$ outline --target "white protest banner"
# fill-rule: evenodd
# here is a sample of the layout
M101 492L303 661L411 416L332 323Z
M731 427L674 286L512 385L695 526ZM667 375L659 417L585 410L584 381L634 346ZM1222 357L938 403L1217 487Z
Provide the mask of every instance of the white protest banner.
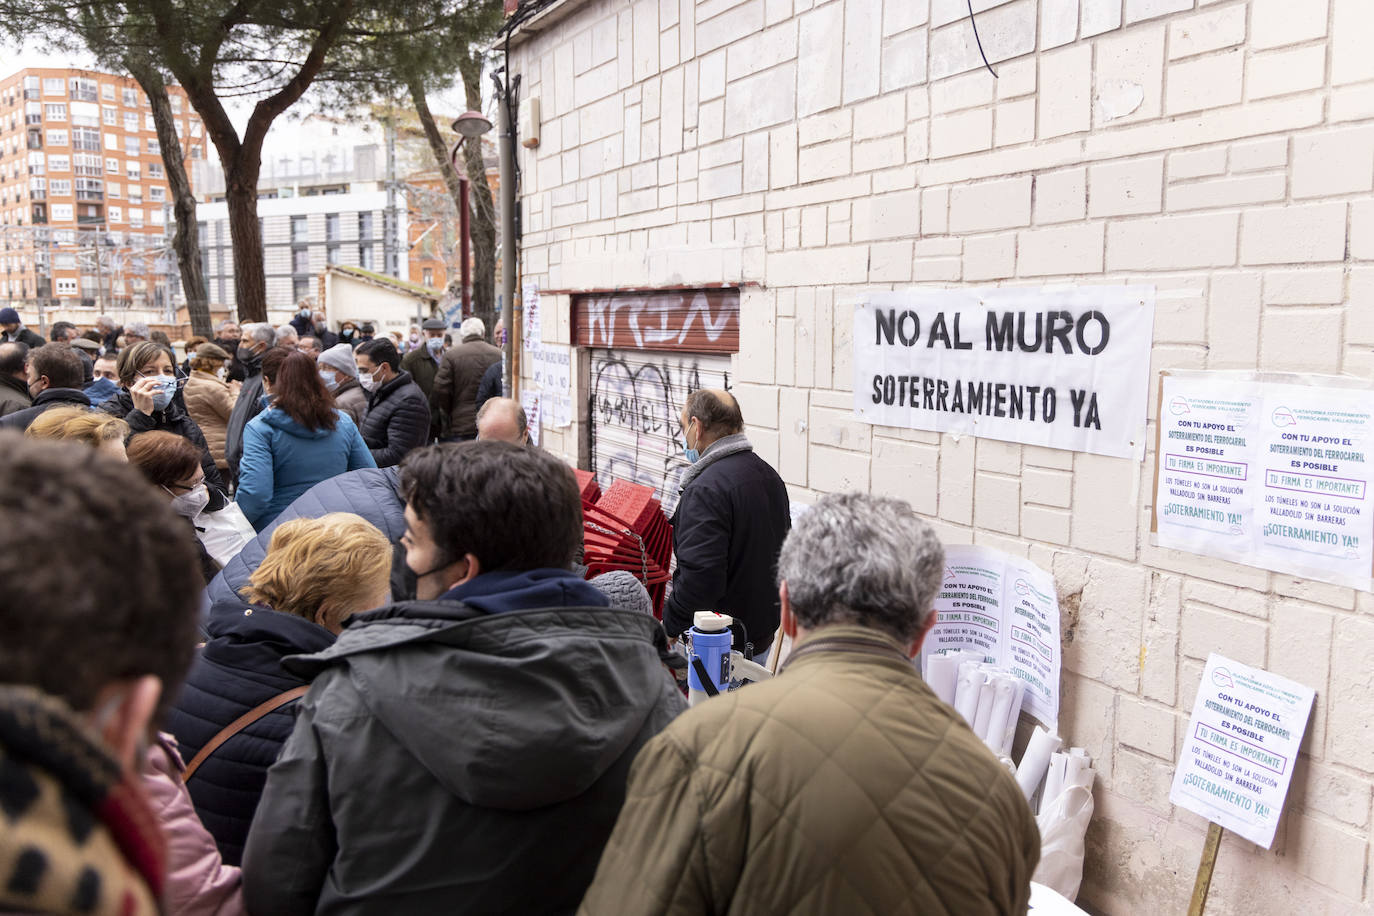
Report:
M1276 675L1229 660L1215 653L1208 657L1170 793L1170 801L1266 848L1271 847L1314 697L1313 690Z
M542 327L540 309L540 296L537 284L527 283L522 287L521 302L523 321L522 336L524 350L531 350L538 348L542 342Z
M522 390L520 398L521 404L526 413L527 425L531 444L538 446L540 438L541 422L540 412L541 400L539 392L531 390Z
M528 357L534 386L540 391L542 409L546 423L552 427L565 427L571 423L571 348L566 345L541 345L529 351Z
M1310 377L1305 385L1288 376L1259 376L1254 373L1185 371L1164 373L1161 381L1153 529L1158 546L1179 549L1364 590L1374 590L1374 513L1370 501L1374 469L1367 452L1374 434L1374 389L1352 380Z
M1154 307L1153 286L1099 286L1095 287L922 289L870 294L856 305L853 338L855 415L869 423L965 434L1125 458L1142 456Z
M1059 611L1053 579L1048 573L1028 561L991 548L963 545L947 545L943 584L933 603L938 620L922 644L922 668L927 656L937 651L970 649L979 653L990 663L1007 669L1025 683L1024 708L1053 731L1057 723L1061 658Z

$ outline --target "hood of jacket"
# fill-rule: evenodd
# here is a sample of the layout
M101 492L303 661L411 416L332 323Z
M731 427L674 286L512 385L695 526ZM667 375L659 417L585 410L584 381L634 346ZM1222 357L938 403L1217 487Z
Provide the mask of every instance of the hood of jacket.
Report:
M331 435L333 431L322 427L312 430L306 428L282 410L268 406L259 416L263 423L280 432L303 440L316 440L325 438Z
M210 638L204 647L203 656L208 661L243 671L272 672L281 675L281 659L290 655L319 652L334 644L335 636L329 630L303 618L243 602L238 613L222 613L210 618L207 629Z
M451 793L469 804L508 810L530 810L580 796L622 756L664 696L666 676L652 645L653 619L633 611L611 608L600 591L568 571L546 569L520 573L487 574L449 593L463 598L408 602L353 617L334 646L314 655L287 659L286 668L310 679L320 669L339 667L371 714Z

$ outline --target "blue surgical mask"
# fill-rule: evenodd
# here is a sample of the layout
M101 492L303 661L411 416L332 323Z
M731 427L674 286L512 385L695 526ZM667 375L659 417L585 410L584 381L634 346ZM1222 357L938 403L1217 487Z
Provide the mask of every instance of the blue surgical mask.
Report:
M153 405L155 410L163 410L171 403L176 391L176 379L171 376L162 376L159 380L159 388L153 395Z
M694 464L700 459L700 452L695 447L684 446L684 454L687 461ZM690 435L690 420L689 425L685 435Z
M333 371L327 370L319 370L320 377L327 389L334 391L338 386L337 375Z
M437 356L443 348L443 339L436 337L426 338L426 346L430 353Z

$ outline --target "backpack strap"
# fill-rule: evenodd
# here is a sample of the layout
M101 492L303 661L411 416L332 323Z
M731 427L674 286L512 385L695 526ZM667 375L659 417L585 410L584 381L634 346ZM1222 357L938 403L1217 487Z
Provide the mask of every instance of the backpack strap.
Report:
M302 685L274 696L245 713L217 733L192 759L187 765L182 776L184 783L189 780L209 756L228 740L250 725L276 709L304 695L309 690L309 685Z

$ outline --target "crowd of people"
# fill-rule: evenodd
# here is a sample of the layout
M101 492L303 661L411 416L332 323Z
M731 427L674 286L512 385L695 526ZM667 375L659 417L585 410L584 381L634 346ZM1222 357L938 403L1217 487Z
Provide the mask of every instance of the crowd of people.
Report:
M333 340L308 308L284 327L225 324L178 360L171 346L99 321L88 370L67 336L34 346L0 309L0 408L17 403L0 421L0 572L8 586L0 622L0 911L144 914L461 913L1025 913L1040 842L1033 818L1015 782L961 718L926 687L912 663L931 624L945 556L932 530L903 502L858 494L825 496L794 521L779 475L751 449L739 404L727 391L693 391L679 417L689 467L674 518L674 578L660 621L643 582L629 571L589 577L582 560L584 517L577 481L565 462L531 444L524 410L498 393L479 403L501 365L480 324L464 323L451 347L442 322L426 322L406 348L346 321ZM736 648L757 658L785 656L777 676L688 707L677 676L696 613L725 612L744 624ZM237 513L246 523L227 549L221 517Z

